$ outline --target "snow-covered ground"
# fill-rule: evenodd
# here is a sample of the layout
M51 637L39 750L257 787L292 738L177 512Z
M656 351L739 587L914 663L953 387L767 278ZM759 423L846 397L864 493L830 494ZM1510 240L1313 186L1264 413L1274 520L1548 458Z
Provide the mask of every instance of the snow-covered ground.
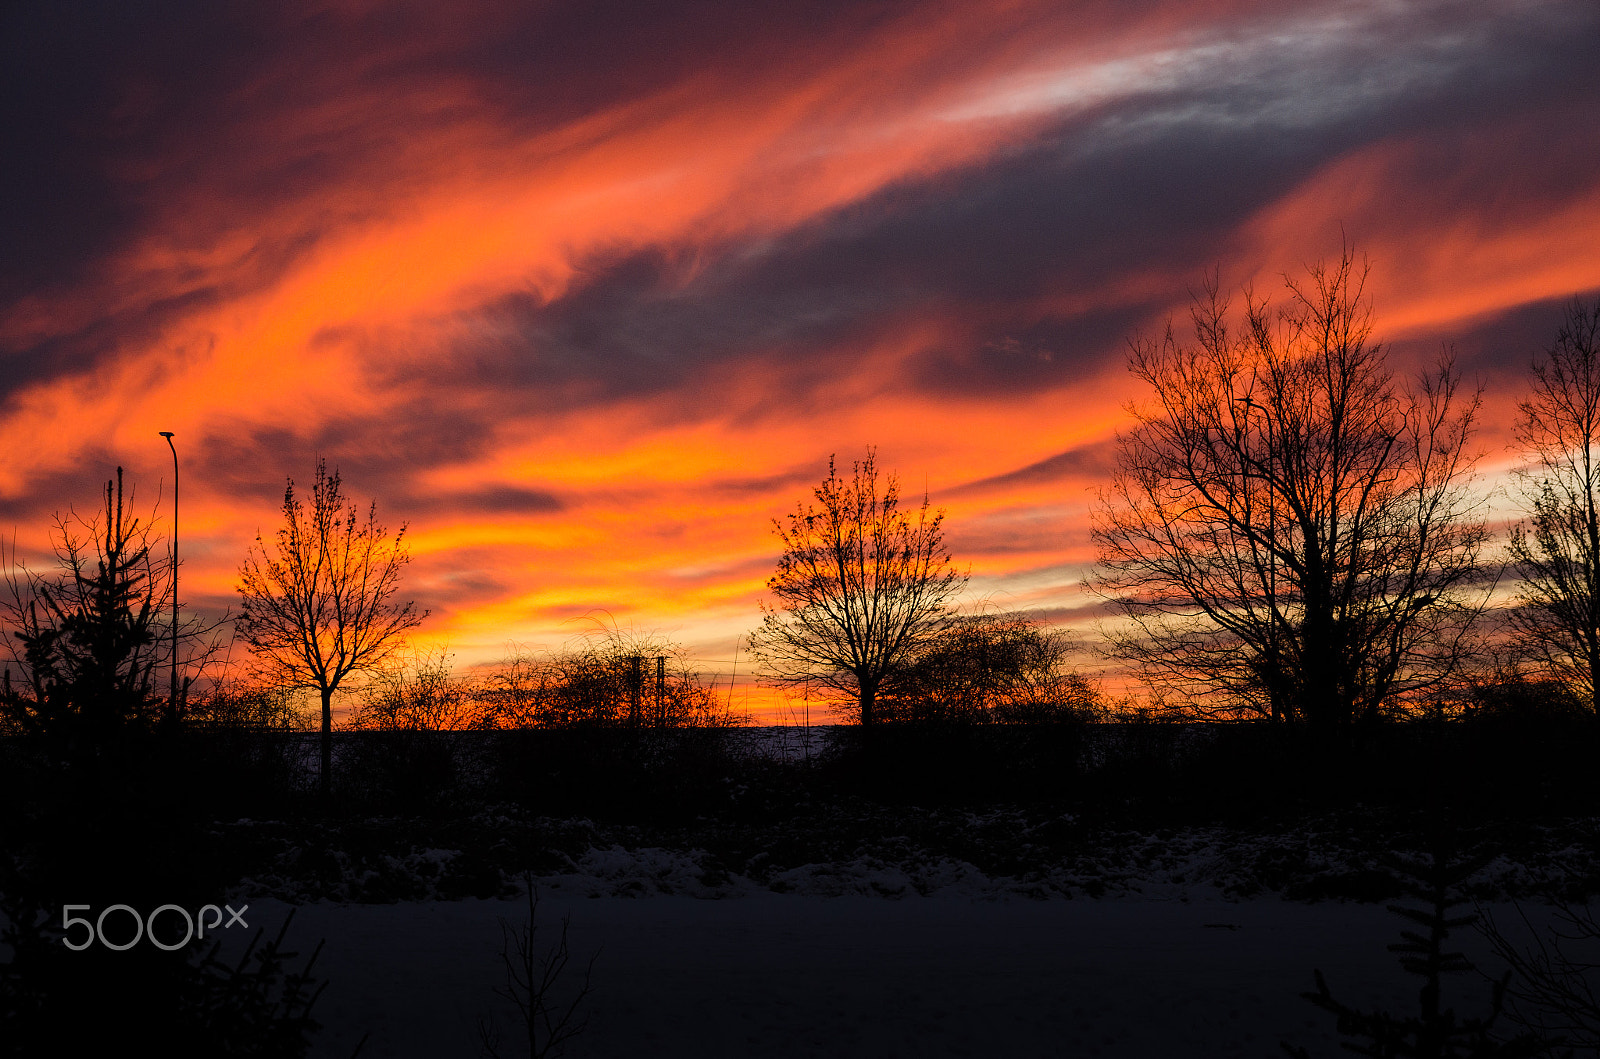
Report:
M1150 832L1079 829L1073 818L1034 818L1023 810L935 813L858 808L820 830L853 833L843 847L824 849L813 832L778 862L764 852L732 864L699 846L628 842L630 831L579 820L532 820L523 824L552 845L537 877L541 952L570 915L574 968L595 956L589 1028L570 1048L569 1056L873 1056L1270 1056L1286 1039L1327 1057L1342 1054L1331 1017L1301 998L1321 968L1337 998L1360 1008L1415 1012L1418 986L1387 949L1407 924L1377 901L1288 900L1282 894L1357 891L1382 879L1382 845L1356 822L1307 820L1287 830L1193 827ZM327 895L442 893L462 850L430 847L359 862L340 853L340 870L310 889L292 874L242 880L232 897L251 901L250 923L274 930L298 901L292 937L304 950L326 938L319 969L330 982L318 1009L326 1027L314 1055L344 1058L367 1033L366 1056L477 1055L477 1021L491 1015L514 1042L510 1008L493 994L503 984L501 919L517 925L527 917L522 899L360 903ZM1522 925L1507 896L1520 895L1535 926L1548 926L1554 911L1538 897L1594 869L1594 820L1526 829L1528 852L1484 864L1466 884L1506 928ZM1038 853L1011 872L979 865L948 850L958 839L979 855L994 843ZM1470 974L1448 983L1446 1000L1464 1013L1485 1013L1489 987ZM1464 930L1451 940L1488 970L1498 969L1481 936ZM516 821L493 816L482 823L488 833L507 832ZM762 832L775 848L789 840L771 828Z
M595 953L589 1028L568 1050L577 1057L996 1056L1271 1056L1285 1038L1328 1056L1340 1054L1330 1017L1299 997L1320 967L1337 997L1355 1005L1414 1012L1418 980L1404 974L1385 946L1397 939L1401 921L1378 905L1340 902L1299 903L1270 898L1239 900L882 898L757 894L731 899L587 897L544 889L539 909L540 943L554 942L562 915L570 915L574 970ZM363 1034L371 1034L363 1055L433 1057L477 1054L477 1020L492 1015L510 1031L509 1008L492 993L502 983L500 920L524 921L525 902L468 900L380 905L315 903L298 907L290 938L305 948L327 939L318 967L330 982L317 1008L325 1026L314 1055L347 1057ZM1464 1011L1481 1011L1488 989L1475 976L1457 976L1445 998ZM251 903L250 923L275 930L291 906L265 899ZM1492 967L1481 939L1468 930L1459 946ZM1502 922L1515 918L1507 906L1496 906Z
M238 896L373 903L502 894L530 866L543 890L587 898L664 896L716 899L772 894L818 897L934 897L976 900L1123 897L1179 901L1275 895L1298 899L1347 898L1381 902L1400 893L1386 860L1392 849L1415 849L1416 836L1384 831L1368 817L1309 817L1295 823L1253 827L1212 825L1154 829L1118 827L1083 820L1072 814L1003 806L984 810L890 808L860 804L818 808L814 814L744 826L707 820L687 829L645 829L580 819L525 817L489 809L419 842L406 818L329 825L242 820L218 827L219 842L257 842L256 868L231 891ZM1574 819L1477 830L1466 835L1467 849L1485 847L1496 854L1468 878L1463 892L1480 900L1586 898L1600 888L1600 819Z
M501 921L523 922L527 905L512 895L529 869L541 895L539 948L554 942L567 915L575 962L563 984L569 989L595 953L589 1029L568 1048L571 1058L672 1056L1275 1056L1287 1039L1325 1057L1342 1054L1331 1017L1301 998L1321 968L1337 998L1358 1007L1415 1012L1418 984L1387 949L1407 924L1383 907L1397 893L1389 854L1420 849L1419 818L1379 807L1234 823L1175 823L1132 813L1099 817L1075 805L912 806L812 793L804 784L758 786L762 769L731 769L712 808L594 820L469 799L432 815L335 815L217 821L207 843L242 874L218 900L249 905L248 924L273 934L294 909L290 945L306 952L325 939L316 972L329 981L316 1012L325 1025L313 1055L344 1059L367 1034L364 1056L478 1056L478 1020L496 1018L510 1056L518 1043L509 1005L494 994L504 983ZM1600 819L1482 819L1458 832L1463 851L1486 857L1463 888L1508 926L1521 924L1509 901L1519 899L1538 929L1551 922L1550 898L1600 894ZM749 757L794 761L823 752L828 729L743 729L732 736ZM1489 987L1471 974L1448 982L1446 1002L1482 1014ZM1497 971L1481 936L1463 930L1452 944ZM236 930L223 939L236 950L245 942Z
M566 914L577 963L596 953L590 1025L568 1054L582 1056L1270 1056L1288 1039L1324 1056L1342 1055L1331 1017L1301 998L1320 967L1338 998L1359 1007L1414 1012L1418 986L1387 949L1406 924L1377 901L1288 900L1284 893L1344 895L1383 884L1383 840L1359 821L1306 819L1286 830L1203 827L1123 832L1019 809L931 812L858 806L822 818L799 839L770 822L757 833L772 855L733 839L721 852L584 820L483 818L478 833L507 834L520 825L547 847L537 874L542 943L552 943ZM275 928L297 901L293 938L304 947L326 938L320 969L330 983L318 1010L326 1026L315 1055L342 1058L368 1033L367 1056L477 1055L476 1022L493 1013L510 1032L509 1008L493 994L502 981L500 920L523 921L522 900L419 900L404 895L441 894L471 846L356 859L339 853L336 870L310 885L287 855L284 874L243 879L232 896L252 902L251 924ZM1508 898L1519 897L1537 925L1552 918L1544 899L1567 881L1593 876L1595 820L1522 827L1527 848L1483 865L1466 885L1505 926L1520 924ZM1489 991L1482 978L1465 975L1449 984L1447 998L1464 1012L1483 1013ZM1494 970L1482 938L1464 930L1454 944ZM349 899L363 892L402 896L387 905Z

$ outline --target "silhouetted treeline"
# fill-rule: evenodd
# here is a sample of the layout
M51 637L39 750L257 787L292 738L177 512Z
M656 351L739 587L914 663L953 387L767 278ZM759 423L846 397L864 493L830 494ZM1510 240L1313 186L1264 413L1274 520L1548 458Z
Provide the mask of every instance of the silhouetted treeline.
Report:
M320 792L320 757L315 733L269 726L198 728L125 740L82 763L65 763L32 739L5 739L13 824L69 818L136 835L146 826L177 834L213 819L393 813L449 817L500 804L545 813L664 820L765 806L781 813L803 800L863 799L886 804L972 806L1046 802L1099 818L1132 815L1154 821L1246 820L1365 806L1415 807L1437 798L1483 813L1562 815L1600 811L1600 779L1591 766L1600 748L1600 728L1586 712L1549 702L1534 688L1500 685L1470 712L1387 724L1353 746L1329 747L1305 731L1264 722L1182 722L1156 715L1120 718L1100 714L1040 723L897 723L823 728L805 752L775 755L761 747L786 736L736 728L569 727L465 730L408 729L335 731L329 793ZM164 832L157 849L178 841Z

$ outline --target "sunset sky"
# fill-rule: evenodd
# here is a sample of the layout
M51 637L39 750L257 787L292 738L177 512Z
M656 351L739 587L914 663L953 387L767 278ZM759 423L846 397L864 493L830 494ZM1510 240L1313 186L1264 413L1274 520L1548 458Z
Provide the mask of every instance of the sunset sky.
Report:
M1453 344L1466 375L1487 387L1483 471L1508 466L1511 416L1531 356L1551 340L1565 301L1600 290L1600 8L1592 0L1323 3L1182 2L840 3L206 3L12 4L0 16L4 156L0 182L0 529L38 566L55 510L93 511L100 483L124 465L146 507L171 494L170 429L181 454L185 600L223 609L249 541L276 528L286 475L309 485L318 453L392 526L409 523L406 593L431 612L417 637L468 664L500 658L510 643L559 648L592 612L685 643L709 671L726 671L777 557L769 522L809 496L834 452L846 465L870 444L910 491L946 509L949 545L972 576L968 597L1088 629L1089 511L1136 391L1125 371L1126 340L1181 312L1208 269L1264 292L1348 240L1370 257L1377 328L1405 369Z

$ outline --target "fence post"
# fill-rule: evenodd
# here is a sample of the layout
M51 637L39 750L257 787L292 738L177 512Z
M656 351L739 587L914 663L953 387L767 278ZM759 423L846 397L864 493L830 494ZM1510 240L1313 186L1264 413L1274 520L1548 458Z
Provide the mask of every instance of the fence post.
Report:
M631 727L638 727L640 718L642 683L642 665L643 657L639 655L629 656L630 670L629 674L630 696L630 713L629 722Z
M665 656L656 656L656 681L656 724L665 726L667 722L667 704L666 699Z

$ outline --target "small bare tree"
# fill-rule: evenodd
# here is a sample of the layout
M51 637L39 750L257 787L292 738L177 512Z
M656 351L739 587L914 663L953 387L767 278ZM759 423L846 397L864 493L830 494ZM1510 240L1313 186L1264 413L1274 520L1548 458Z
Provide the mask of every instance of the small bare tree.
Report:
M1519 904L1516 910L1532 940L1527 944L1519 944L1502 932L1492 916L1487 914L1476 926L1513 972L1508 993L1511 1018L1529 1032L1575 1050L1563 1054L1600 1054L1600 920L1591 906L1562 903L1557 904L1556 924L1543 933L1534 927Z
M1522 648L1547 674L1580 691L1594 709L1600 710L1600 300L1589 306L1578 300L1569 305L1553 346L1532 365L1533 393L1520 406L1518 437L1533 461L1521 474L1532 508L1531 519L1513 530L1509 550L1523 580L1518 605L1508 614Z
M562 916L560 938L541 955L536 948L539 897L531 873L525 875L527 919L519 926L500 920L504 942L501 957L505 972L505 989L494 989L496 995L514 1004L521 1023L529 1059L554 1059L565 1054L565 1045L586 1030L589 1017L578 1014L592 990L593 967L600 953L592 954L576 990L562 980L572 959L568 939L571 915ZM492 1018L479 1020L479 1036L484 1056L500 1059L500 1038ZM570 1000L557 997L559 992L571 992Z
M915 516L899 509L899 484L892 474L881 488L873 449L868 448L865 460L854 463L852 478L842 479L831 455L828 476L815 490L817 506L802 504L784 520L773 519L773 529L783 546L777 570L767 583L776 604L762 603L763 622L751 638L751 650L771 681L781 686L819 685L854 697L863 726L874 723L874 703L903 660L954 620L949 604L968 578L952 566L942 535L943 511L932 511L926 495Z
M1410 385L1397 382L1372 334L1371 313L1363 288L1368 268L1347 248L1336 264L1312 266L1306 279L1284 278L1289 297L1279 312L1246 290L1242 329L1232 329L1228 301L1213 278L1191 308L1195 342L1180 341L1169 322L1164 339L1131 342L1130 371L1154 390L1154 407L1130 409L1138 424L1119 438L1119 463L1094 519L1102 573L1090 584L1130 620L1112 633L1116 652L1141 667L1148 679L1215 713L1269 716L1329 733L1377 716L1451 673L1485 593L1471 593L1485 532L1466 489L1473 458L1467 447L1479 404L1478 394L1463 395L1448 356Z
M378 670L403 643L404 634L423 620L412 602L395 601L400 575L410 556L403 545L405 525L391 537L377 520L375 501L363 519L356 504L345 502L337 469L329 475L325 460L318 458L309 511L288 480L283 503L284 525L277 531L270 551L259 534L240 569L241 612L235 629L252 651L258 675L277 687L316 689L321 697L321 788L327 794L331 776L331 697L350 674Z

